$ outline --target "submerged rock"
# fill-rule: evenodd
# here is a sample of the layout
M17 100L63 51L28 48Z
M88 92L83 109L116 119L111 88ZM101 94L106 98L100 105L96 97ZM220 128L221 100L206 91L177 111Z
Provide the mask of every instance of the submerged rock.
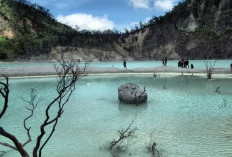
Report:
M121 85L118 89L118 99L122 102L130 104L139 104L143 103L147 101L147 92L146 94L145 90L146 89L142 90L138 87L138 85L131 83L126 83L128 84Z

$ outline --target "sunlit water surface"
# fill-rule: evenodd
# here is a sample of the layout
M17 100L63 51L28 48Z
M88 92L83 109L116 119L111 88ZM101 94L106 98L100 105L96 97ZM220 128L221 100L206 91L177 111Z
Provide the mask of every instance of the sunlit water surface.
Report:
M121 155L127 157L150 157L145 148L150 139L151 132L153 132L153 138L157 144L157 148L161 153L163 157L232 157L232 83L230 78L208 80L202 77L193 76L187 76L157 77L137 75L130 75L122 76L113 75L109 76L91 76L85 77L78 81L76 90L73 94L71 99L67 105L53 137L44 149L43 154L44 157L111 157L110 153L105 150L98 149L108 141L116 137L116 130L127 127L133 120L133 127L138 127L137 138L133 140L129 148L128 152ZM10 86L11 91L9 108L0 123L8 131L19 137L20 141L26 140L26 133L23 128L22 120L30 113L25 109L26 105L21 98L28 99L31 88L35 88L43 100L35 111L35 115L28 123L32 128L33 140L35 140L39 130L38 126L44 118L44 109L47 103L57 94L55 92L56 78L28 78L23 79L10 79ZM148 95L148 102L139 106L122 104L117 99L118 95L117 91L119 86L128 82L137 83L142 89L145 85ZM12 151L5 154L6 157L18 157L19 153ZM32 142L26 148L30 153L35 142ZM0 146L0 151L9 149ZM0 137L0 141L5 141L4 137ZM215 92L218 86L220 93Z

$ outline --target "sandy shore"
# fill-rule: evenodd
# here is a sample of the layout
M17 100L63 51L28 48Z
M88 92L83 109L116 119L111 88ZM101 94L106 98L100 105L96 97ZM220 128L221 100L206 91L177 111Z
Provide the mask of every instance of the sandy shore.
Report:
M125 74L126 73L130 74L133 73L152 73L150 74L159 73L171 73L196 74L204 74L206 70L204 69L188 69L175 67L167 66L156 66L158 67L144 68L124 69L119 68L107 67L87 67L86 72L88 74L103 74L108 73L110 74L115 73L113 74L121 73ZM0 76L4 75L12 77L27 76L45 76L56 75L56 72L53 66L40 66L36 65L38 66L22 67L8 67L0 68ZM215 74L227 74L232 75L232 73L229 68L215 68L213 72Z

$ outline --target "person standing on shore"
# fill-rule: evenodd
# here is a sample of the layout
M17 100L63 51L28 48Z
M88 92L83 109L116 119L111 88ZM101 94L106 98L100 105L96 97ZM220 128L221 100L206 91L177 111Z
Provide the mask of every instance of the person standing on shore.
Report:
M192 63L191 65L191 69L194 69L194 65Z
M230 65L231 71L232 73L232 62Z
M187 59L186 62L186 68L190 69L189 68L189 59Z
M165 57L164 62L165 67L167 64L167 57Z
M127 69L126 65L126 61L125 60L123 61L124 69Z
M165 61L163 56L162 61L162 65L164 66L165 65Z

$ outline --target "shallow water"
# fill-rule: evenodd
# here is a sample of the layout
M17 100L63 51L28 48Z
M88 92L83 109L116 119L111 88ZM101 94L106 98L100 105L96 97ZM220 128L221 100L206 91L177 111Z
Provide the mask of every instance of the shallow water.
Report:
M155 78L150 75L145 76L139 75L130 75L122 76L113 75L109 76L88 76L78 81L77 88L68 104L52 139L45 148L43 156L48 157L109 157L111 156L107 151L98 149L108 141L116 137L116 130L127 127L130 122L133 121L133 126L138 128L137 137L129 148L129 152L122 155L123 156L143 157L150 156L146 151L145 146L150 140L150 135L153 131L153 137L157 144L157 148L161 153L163 157L210 157L214 156L227 157L232 157L232 133L231 129L232 125L232 83L230 78L224 79L216 79L208 80L202 77L193 76L157 77ZM28 113L22 100L21 97L29 98L30 88L36 88L43 100L38 107L33 118L29 123L32 127L33 140L40 129L36 127L44 116L43 111L44 107L55 94L54 88L56 83L56 78L38 78L26 79L10 79L11 88L10 103L7 113L0 123L9 131L15 134L22 141L26 138L26 134L23 129L22 120ZM117 100L117 90L120 85L128 82L137 83L142 89L145 85L148 95L148 99L147 103L137 106L122 104ZM12 151L4 155L7 157L16 157L20 155L16 152ZM32 150L33 143L27 146L27 150ZM220 93L214 92L219 85L220 87ZM224 104L224 100L228 101L226 107L222 107ZM1 145L0 150L6 150ZM1 136L0 141L5 141Z
M0 68L10 68L20 67L47 66L52 66L55 64L51 62L14 62L10 63L0 62ZM156 61L128 61L127 63L127 67L128 69L137 68L146 68L153 67L162 66L162 62L158 60L154 60ZM122 62L118 62L119 61L115 62L92 62L91 61L90 66L99 67L106 67L123 68L123 66ZM217 68L229 68L231 63L232 63L232 60L217 60L214 67ZM204 60L189 60L189 65L192 64L194 65L194 68L205 68L205 65ZM178 60L168 60L167 65L168 66L172 66L177 67ZM213 64L215 60L211 60L212 65Z

